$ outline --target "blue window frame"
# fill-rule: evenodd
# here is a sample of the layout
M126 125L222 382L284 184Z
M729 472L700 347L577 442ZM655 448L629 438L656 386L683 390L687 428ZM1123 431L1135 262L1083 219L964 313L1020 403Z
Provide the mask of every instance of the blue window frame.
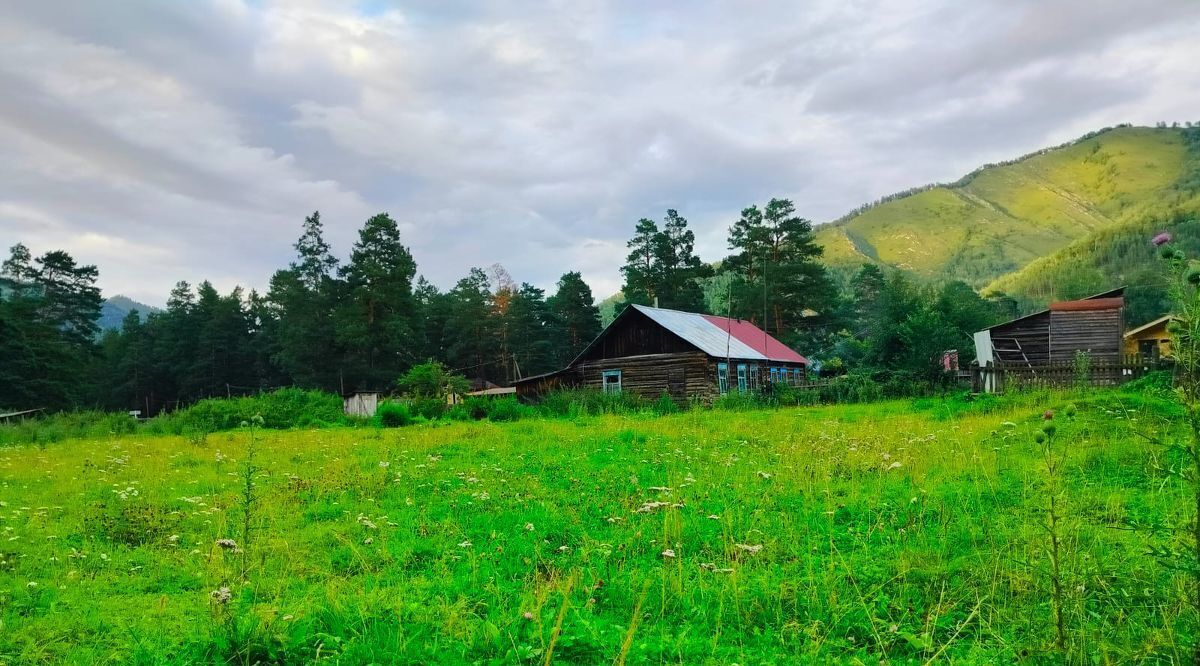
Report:
M738 390L741 392L747 391L748 387L748 368L746 364L738 364L737 369Z
M756 365L750 366L749 373L749 384L752 389L757 390L759 387L759 367Z
M605 370L602 375L602 388L604 393L617 393L621 392L621 370Z
M719 394L726 394L728 391L728 367L726 363L718 363L717 368L717 378Z

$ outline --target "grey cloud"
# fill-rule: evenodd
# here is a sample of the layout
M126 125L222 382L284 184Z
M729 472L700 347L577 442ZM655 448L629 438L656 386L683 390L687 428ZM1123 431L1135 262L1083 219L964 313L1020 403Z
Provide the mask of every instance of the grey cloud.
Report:
M287 263L302 216L319 207L336 250L344 256L366 216L386 209L400 222L424 275L447 287L474 265L505 264L517 279L548 287L566 270L580 269L602 298L619 285L618 268L634 221L675 207L691 220L706 259L725 254L724 232L742 207L777 195L794 197L802 213L821 222L887 192L956 176L982 162L1010 157L1109 123L1159 121L1157 114L1200 107L1200 77L1188 68L1200 55L1191 36L1200 25L1200 6L1190 0L1020 2L713 0L655 3L614 0L367 3L335 0L84 3L77 6L15 0L0 11L0 237L18 237L39 249L63 246L100 265L104 288L159 303L176 279L263 288L272 270Z

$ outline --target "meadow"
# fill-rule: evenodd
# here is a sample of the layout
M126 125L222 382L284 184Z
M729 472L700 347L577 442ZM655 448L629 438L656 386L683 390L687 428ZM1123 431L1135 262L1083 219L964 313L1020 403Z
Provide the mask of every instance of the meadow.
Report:
M528 419L514 422L429 422L403 428L343 427L303 430L240 429L198 436L133 433L0 447L0 663L245 663L686 664L1184 662L1197 638L1190 574L1162 557L1185 546L1195 498L1178 473L1184 457L1167 445L1180 417L1170 402L1145 393L1115 392L1028 394L993 400L897 400L861 405ZM1056 599L1066 641L1057 645Z

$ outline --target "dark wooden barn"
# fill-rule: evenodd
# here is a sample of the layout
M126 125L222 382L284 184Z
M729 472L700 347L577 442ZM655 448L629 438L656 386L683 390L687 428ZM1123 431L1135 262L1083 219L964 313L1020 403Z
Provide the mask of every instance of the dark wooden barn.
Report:
M556 372L520 380L515 383L518 396L525 400L535 400L551 391L568 388L586 388L610 392L629 391L648 398L656 398L665 393L680 402L696 399L707 402L730 390L750 391L760 389L770 382L792 384L803 381L807 360L751 323L736 319L636 305L630 305L565 368Z
M1124 289L1120 288L1084 299L1051 303L1048 309L990 327L975 334L976 360L979 366L1020 367L1032 368L1072 362L1079 351L1086 352L1094 361L1118 363L1121 358L1124 329Z

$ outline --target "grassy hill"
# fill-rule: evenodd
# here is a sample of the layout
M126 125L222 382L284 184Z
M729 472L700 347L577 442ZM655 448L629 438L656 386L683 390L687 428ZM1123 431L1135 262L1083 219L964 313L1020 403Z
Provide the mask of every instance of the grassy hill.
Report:
M1171 205L1193 211L1200 210L1189 189L1200 171L1196 130L1123 126L1094 133L1070 143L1000 164L980 168L954 183L923 187L888 197L818 229L817 238L826 251L827 262L836 270L848 271L867 261L902 268L926 277L962 279L979 288L995 283L1017 292L1033 286L1033 280L996 281L1039 260L1110 229L1150 224L1149 220L1166 215Z

